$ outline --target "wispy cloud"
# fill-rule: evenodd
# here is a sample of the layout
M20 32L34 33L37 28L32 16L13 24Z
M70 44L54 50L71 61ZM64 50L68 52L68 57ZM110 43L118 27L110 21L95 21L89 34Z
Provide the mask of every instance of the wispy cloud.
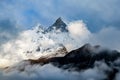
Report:
M15 21L11 21L11 20L7 18L5 19L0 19L0 45L9 40L13 38L15 38L18 33L19 30L16 26Z

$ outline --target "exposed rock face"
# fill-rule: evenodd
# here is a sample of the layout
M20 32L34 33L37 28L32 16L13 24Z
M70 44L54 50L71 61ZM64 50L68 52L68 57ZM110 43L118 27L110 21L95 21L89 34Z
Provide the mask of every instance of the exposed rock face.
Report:
M63 22L61 18L58 18L53 25L49 27L46 31L48 32L49 31L54 31L52 30L59 32L68 32L68 30L66 28L67 25Z

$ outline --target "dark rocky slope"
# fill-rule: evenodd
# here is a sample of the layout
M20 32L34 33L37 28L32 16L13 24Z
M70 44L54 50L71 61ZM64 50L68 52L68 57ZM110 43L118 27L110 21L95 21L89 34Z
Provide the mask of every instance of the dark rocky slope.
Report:
M94 67L94 63L97 61L104 61L109 67L111 64L112 63L114 63L115 66L116 65L119 63L115 63L114 62L120 58L120 54L119 52L115 50L101 49L102 48L98 45L96 46L92 46L89 44L87 44L78 49L72 51L67 54L63 57L59 57L45 58L40 58L36 60L27 60L32 64L44 64L51 63L56 66L64 69L68 69L73 68L77 70L85 69L87 68Z

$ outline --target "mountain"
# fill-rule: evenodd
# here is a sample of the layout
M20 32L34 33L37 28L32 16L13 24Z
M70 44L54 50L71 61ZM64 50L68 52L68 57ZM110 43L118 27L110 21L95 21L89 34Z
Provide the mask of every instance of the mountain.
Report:
M51 26L46 30L47 32L51 31L55 31L54 30L58 32L68 32L68 31L66 27L67 25L62 21L61 17L59 17L52 26Z

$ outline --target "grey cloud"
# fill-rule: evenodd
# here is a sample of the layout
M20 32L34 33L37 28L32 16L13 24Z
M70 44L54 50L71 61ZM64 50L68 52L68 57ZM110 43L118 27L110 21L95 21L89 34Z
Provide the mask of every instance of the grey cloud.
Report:
M105 73L105 71L109 71L110 67L109 67L103 62L96 62L95 67L84 70L79 72L73 71L69 72L71 71L63 70L54 66L50 64L42 65L44 66L36 65L32 65L34 66L29 65L25 66L26 67L25 70L26 71L20 72L15 69L11 69L13 70L11 72L7 72L5 73L0 71L0 78L3 80L17 80L15 79L20 80L102 80L106 78L107 77Z
M120 32L120 30L114 27L108 27L104 28L98 32L96 33L92 33L92 37L87 41L93 44L99 44L105 47L109 48L113 50L117 50L120 51L120 42L119 44L120 40L120 36L119 38Z
M9 19L0 19L0 44L2 44L7 41L13 38L15 38L19 31L19 30L16 26L14 21L12 21Z

